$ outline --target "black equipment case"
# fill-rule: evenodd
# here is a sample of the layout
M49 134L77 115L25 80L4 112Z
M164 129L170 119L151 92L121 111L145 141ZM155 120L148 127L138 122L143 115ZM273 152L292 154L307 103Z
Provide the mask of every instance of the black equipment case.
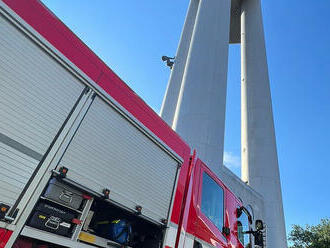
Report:
M55 201L75 209L79 209L81 205L83 200L84 200L83 193L59 181L55 178L52 178L50 181L48 186L44 194L44 197Z
M40 202L35 209L32 215L29 220L28 225L36 228L56 234L69 237L71 235L74 224L71 222L76 218L75 214L71 212L67 209L51 205L47 203Z

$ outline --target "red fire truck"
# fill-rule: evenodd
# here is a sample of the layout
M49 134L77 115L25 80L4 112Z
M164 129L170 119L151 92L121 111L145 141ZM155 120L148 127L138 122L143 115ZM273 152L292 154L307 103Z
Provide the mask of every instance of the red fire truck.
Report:
M94 247L171 248L184 247L189 248L212 247L226 248L263 247L263 223L259 220L254 220L242 203L198 157L178 135L104 63L55 16L39 0L1 0L0 5L0 211L0 248L63 247L90 248Z

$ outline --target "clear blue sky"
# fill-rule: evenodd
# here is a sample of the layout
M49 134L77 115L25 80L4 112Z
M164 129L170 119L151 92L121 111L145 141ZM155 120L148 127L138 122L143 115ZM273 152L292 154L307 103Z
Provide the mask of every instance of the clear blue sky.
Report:
M329 31L330 21L329 16L330 0L277 0L275 1L263 1L264 21L274 112L284 205L287 227L288 231L292 224L317 224L322 217L330 217L330 109L330 35ZM189 0L165 0L124 1L106 0L90 1L72 0L68 1L58 0L42 0L46 5L67 25L132 88L158 113L160 108L170 71L161 62L161 55L175 55ZM225 146L226 154L226 164L239 176L240 146L240 47L236 45L230 48L227 114Z

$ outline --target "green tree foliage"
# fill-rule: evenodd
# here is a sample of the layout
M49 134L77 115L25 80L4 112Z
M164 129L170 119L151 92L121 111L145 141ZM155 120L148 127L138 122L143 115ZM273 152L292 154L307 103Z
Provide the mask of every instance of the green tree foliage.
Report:
M292 243L292 244L291 248L330 248L330 219L322 219L320 224L319 224L315 226L310 226L308 225L304 228L298 225L293 225L293 228L289 235L289 239Z

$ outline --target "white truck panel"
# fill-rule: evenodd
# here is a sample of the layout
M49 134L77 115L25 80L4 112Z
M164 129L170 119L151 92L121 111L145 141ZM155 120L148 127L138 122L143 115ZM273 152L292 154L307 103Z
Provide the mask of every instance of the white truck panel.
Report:
M58 62L5 18L0 13L0 202L12 206L20 194L65 121L85 86Z
M0 191L1 193L1 202L10 203L15 202L16 198L21 192L22 189L25 185L33 172L35 165L38 161L0 142L0 189L5 189Z
M163 218L167 219L172 198L173 189L175 185L178 166L178 161L176 160L111 106L100 98L96 97L83 121L62 159L59 166L64 166L69 169L68 178L97 192L101 192L105 188L111 189L110 199L133 210L138 205L143 207L142 214L155 221L160 222Z

